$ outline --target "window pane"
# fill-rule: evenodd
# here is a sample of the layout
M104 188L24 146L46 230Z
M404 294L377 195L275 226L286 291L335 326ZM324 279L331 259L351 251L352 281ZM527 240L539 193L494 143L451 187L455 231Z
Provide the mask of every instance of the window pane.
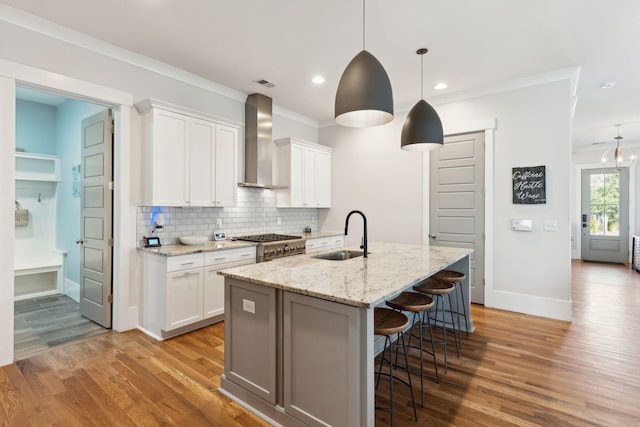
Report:
M610 173L605 175L605 180L604 184L605 192L605 203L611 205L619 206L619 196L620 190L619 186L620 182L620 173Z
M590 180L590 202L593 206L593 204L600 204L604 203L604 174L599 174L597 175L591 175Z
M604 225L603 205L591 205L590 226L590 235L604 235L604 228L603 223Z
M605 216L605 220L604 225L606 226L605 231L605 235L610 236L619 236L619 210L618 206L606 206L605 211L606 215Z

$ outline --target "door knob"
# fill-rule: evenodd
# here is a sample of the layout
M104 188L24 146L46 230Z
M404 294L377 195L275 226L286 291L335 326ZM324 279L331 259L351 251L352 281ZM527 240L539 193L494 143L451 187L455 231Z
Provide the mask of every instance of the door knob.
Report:
M436 234L429 234L429 237L435 239L436 238Z
M82 239L78 239L77 241L76 239L76 244L83 244L84 242L84 240Z

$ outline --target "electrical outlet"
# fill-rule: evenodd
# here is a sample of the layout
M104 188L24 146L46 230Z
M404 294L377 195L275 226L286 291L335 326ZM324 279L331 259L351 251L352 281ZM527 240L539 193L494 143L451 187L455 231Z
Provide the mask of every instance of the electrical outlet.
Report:
M282 221L281 217L277 217L277 225L282 225Z
M249 312L250 313L255 314L255 301L250 300L246 299L243 298L243 311Z
M216 221L216 225L218 228L222 226L222 218L217 218Z

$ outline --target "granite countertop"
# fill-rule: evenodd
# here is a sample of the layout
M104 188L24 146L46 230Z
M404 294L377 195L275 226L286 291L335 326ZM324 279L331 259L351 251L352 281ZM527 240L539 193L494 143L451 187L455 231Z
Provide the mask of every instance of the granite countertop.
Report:
M228 249L232 249L252 246L256 246L257 243L240 241L225 240L223 241L208 241L201 245L194 246L178 244L174 244L148 248L144 247L139 247L138 250L165 256L175 256L191 254L201 252L208 252Z
M293 256L267 262L222 270L218 274L235 279L359 307L370 307L381 303L388 297L419 282L473 252L469 249L444 247L371 242L369 246L369 258L359 257L343 261L331 261L312 258L318 254ZM360 250L357 246L345 249Z

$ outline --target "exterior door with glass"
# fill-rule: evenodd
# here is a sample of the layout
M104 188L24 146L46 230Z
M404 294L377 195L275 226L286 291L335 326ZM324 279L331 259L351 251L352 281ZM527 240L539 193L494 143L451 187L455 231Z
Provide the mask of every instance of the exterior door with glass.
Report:
M629 262L629 168L607 168L582 170L582 175L581 256L583 260L588 261L619 263Z

